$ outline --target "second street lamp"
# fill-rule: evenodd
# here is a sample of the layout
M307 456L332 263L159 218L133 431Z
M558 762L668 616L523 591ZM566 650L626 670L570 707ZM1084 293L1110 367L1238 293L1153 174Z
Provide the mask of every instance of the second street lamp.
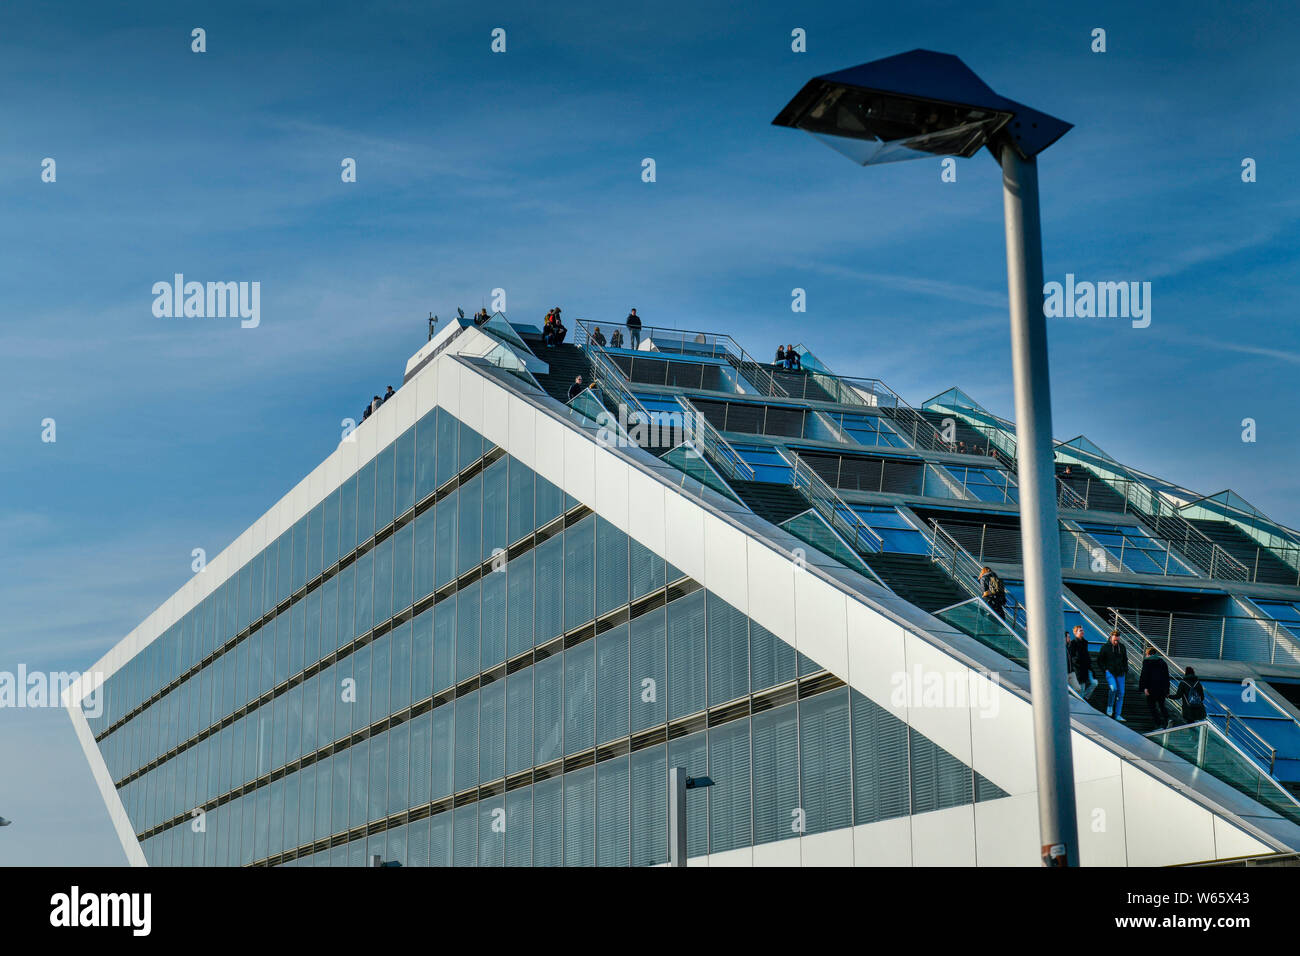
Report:
M924 50L915 50L811 79L775 118L772 124L805 130L863 166L934 156L971 157L986 146L1002 167L1015 405L1020 511L1042 856L1045 866L1072 866L1078 863L1077 821L1062 641L1061 580L1045 316L1042 307L1043 275L1036 156L1071 129L1072 125L995 93L956 56Z

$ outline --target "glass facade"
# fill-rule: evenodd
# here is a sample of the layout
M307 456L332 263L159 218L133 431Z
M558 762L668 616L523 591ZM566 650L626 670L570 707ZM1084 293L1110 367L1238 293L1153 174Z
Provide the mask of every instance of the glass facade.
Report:
M102 716L88 719L149 862L158 865L363 865L372 853L408 865L643 865L666 862L666 772L678 764L717 783L689 794L690 854L723 851L1002 795L990 783L605 521L441 410L434 409L104 683Z

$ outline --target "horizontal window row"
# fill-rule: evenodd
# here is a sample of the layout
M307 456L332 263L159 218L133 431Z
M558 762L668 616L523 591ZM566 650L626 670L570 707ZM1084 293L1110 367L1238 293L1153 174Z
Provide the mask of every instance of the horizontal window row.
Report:
M452 775L437 777L432 799L552 761L786 683L821 668L725 602L698 589L564 649L554 645L535 663L505 675L499 667L488 679L462 684L457 663L462 654L481 655L481 615L457 613L458 600L442 602L319 671L297 686L123 785L120 792L135 831L144 833L246 785L435 696L436 746L459 754Z
M295 865L365 865L370 854L407 866L540 865L650 865L667 862L667 768L682 765L691 776L709 776L714 785L688 792L688 853L697 856L997 798L1005 793L865 697L842 687L520 787L451 806L427 803L426 783L436 767L433 719L412 722L208 812L199 826L178 826L143 841L146 857L152 865L248 865L302 852ZM344 832L388 821L388 829L345 842ZM314 853L313 846L329 839L334 845ZM415 807L414 821L400 812Z
M482 437L441 409L434 409L344 482L298 522L234 573L214 592L105 682L103 714L91 719L92 731L98 734L284 602L451 479L482 457L490 448ZM517 540L568 508L564 494L541 478L534 489L533 472L523 467L511 480L502 468L498 479L508 484L509 503L479 522L496 545L498 539Z

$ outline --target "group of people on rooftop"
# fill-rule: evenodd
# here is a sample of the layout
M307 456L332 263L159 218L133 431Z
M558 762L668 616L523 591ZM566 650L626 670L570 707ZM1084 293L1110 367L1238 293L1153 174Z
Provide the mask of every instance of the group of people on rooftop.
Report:
M774 364L779 367L789 370L800 371L802 370L800 353L796 351L795 346L791 344L787 346L779 346L776 352Z
M542 336L543 343L548 347L555 347L562 344L569 330L563 325L560 306L547 311L544 321Z
M362 416L362 420L368 419L380 406L396 393L390 384L383 396L375 395L370 403L365 408Z
M633 307L624 322L628 330L628 336L626 340L621 328L615 327L607 340L604 334L599 326L595 326L589 337L589 343L602 347L621 348L627 347L638 349L641 341L642 321Z

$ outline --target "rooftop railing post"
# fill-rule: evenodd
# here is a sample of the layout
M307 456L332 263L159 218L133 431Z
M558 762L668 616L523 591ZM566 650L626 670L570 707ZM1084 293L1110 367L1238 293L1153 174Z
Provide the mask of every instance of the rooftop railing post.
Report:
M1220 644L1219 659L1222 660L1223 658L1226 634L1226 623L1227 617L1225 616L1221 622L1221 639Z

